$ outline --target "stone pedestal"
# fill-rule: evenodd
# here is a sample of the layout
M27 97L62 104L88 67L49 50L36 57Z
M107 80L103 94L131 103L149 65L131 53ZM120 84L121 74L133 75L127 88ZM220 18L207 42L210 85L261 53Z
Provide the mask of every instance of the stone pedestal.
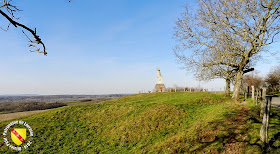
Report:
M156 84L154 89L153 92L167 92L166 88L164 84Z

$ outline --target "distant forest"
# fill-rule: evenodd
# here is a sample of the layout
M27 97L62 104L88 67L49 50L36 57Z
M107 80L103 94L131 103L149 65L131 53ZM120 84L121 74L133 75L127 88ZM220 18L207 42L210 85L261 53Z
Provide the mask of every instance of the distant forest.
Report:
M39 110L43 110L61 107L69 105L88 104L97 103L111 99L119 97L125 96L125 94L112 94L110 95L56 95L34 96L0 96L0 101L3 103L0 103L0 114L29 111Z
M108 95L47 95L29 96L0 96L0 103L18 102L64 102L73 101L81 99L86 99L103 98L109 98L107 99L121 97L129 94L110 94Z

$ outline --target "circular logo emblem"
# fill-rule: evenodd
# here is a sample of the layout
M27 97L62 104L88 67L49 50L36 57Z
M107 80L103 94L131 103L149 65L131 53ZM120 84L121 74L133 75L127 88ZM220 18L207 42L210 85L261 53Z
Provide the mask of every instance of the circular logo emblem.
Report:
M6 145L10 148L17 151L21 151L23 148L26 149L32 144L33 136L33 131L31 127L25 122L20 120L21 121L13 121L6 126L3 133L4 138L3 138Z

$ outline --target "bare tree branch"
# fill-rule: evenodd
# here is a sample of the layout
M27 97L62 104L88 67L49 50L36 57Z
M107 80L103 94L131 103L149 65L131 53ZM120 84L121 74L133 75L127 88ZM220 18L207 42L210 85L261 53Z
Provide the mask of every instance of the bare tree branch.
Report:
M4 17L9 21L9 23L6 29L5 29L1 27L0 28L5 31L9 30L11 24L15 27L20 27L27 31L31 34L33 38L31 40L26 33L22 30L23 33L27 38L31 44L29 44L29 47L33 47L36 49L34 50L29 50L32 52L37 52L42 53L45 55L47 55L46 49L45 45L39 36L36 32L36 27L34 30L21 23L17 22L18 18L15 17L14 13L18 11L23 11L19 9L16 6L9 3L13 0L2 0L0 3L2 3L1 7L0 5L0 14ZM41 50L35 45L42 45L43 49ZM6 13L2 10L1 10L3 7L6 11ZM71 0L68 1L71 2Z

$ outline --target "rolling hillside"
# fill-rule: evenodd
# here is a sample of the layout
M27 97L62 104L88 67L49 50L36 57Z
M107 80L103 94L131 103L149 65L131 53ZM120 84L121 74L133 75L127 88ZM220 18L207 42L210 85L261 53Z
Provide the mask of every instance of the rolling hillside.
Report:
M86 105L78 105L55 109L41 113L22 118L21 119L29 124L32 128L34 132L34 139L31 147L21 152L64 153L124 153L157 152L170 153L183 152L187 153L194 152L226 152L261 152L261 148L259 145L258 135L260 123L256 116L257 108L251 108L247 105L238 105L233 103L228 99L221 96L209 93L151 93L126 96L96 104ZM12 151L2 142L0 142L0 152ZM0 122L1 134L7 124L13 120ZM280 144L277 140L275 144ZM276 120L276 124L280 122ZM256 119L254 121L249 119Z

